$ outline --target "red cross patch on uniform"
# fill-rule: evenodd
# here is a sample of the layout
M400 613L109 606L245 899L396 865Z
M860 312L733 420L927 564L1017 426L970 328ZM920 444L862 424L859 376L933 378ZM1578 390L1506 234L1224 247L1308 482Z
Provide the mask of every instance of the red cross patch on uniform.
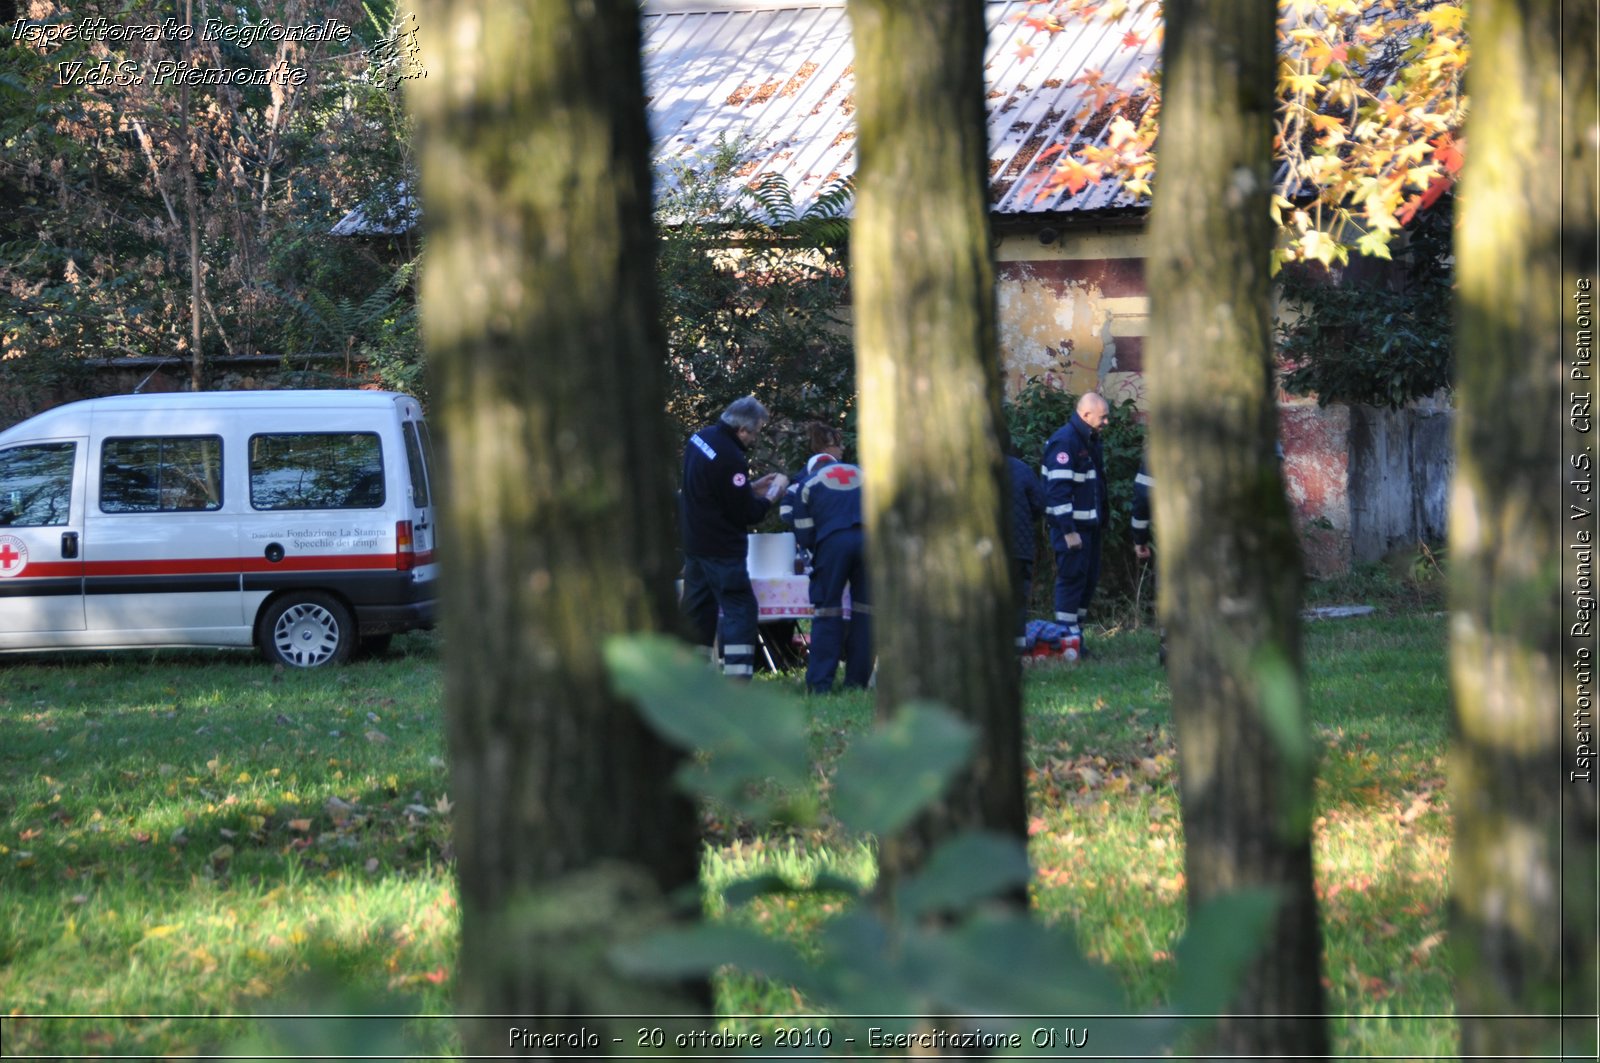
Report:
M735 473L733 477L733 484L737 487L743 487L747 481L746 474L742 473Z
M1059 452L1056 457L1057 464L1066 465L1070 462L1069 454L1066 452Z
M847 487L855 486L857 478L857 471L852 467L845 465L834 465L822 473L822 477L830 482L830 486Z

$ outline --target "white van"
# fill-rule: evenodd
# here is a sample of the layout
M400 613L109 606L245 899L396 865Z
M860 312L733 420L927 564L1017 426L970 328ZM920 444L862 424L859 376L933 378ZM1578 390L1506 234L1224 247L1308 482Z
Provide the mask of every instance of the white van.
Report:
M435 615L434 514L429 485L429 441L419 402L403 394L363 391L258 391L116 396L67 404L0 432L0 652L169 646L257 646L268 660L299 668L346 661L355 650L381 651L393 633L431 626Z

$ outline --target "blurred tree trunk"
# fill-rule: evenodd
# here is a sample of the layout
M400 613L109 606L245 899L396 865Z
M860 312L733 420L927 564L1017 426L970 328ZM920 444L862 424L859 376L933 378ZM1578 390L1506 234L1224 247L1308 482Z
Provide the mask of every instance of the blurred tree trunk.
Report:
M1574 631L1566 602L1576 602L1579 531L1594 539L1594 493L1564 495L1553 479L1593 481L1593 437L1573 427L1568 395L1594 393L1592 362L1579 380L1566 381L1580 310L1592 319L1595 260L1596 11L1590 0L1557 4L1539 0L1482 0L1471 7L1471 111L1457 235L1457 466L1451 510L1452 680L1456 713L1451 773L1456 832L1452 876L1452 929L1463 1054L1520 1055L1556 1051L1593 1059L1596 1045L1593 1017L1562 1027L1557 1014L1592 1011L1595 998L1595 786L1593 766L1577 761L1579 743L1594 747L1592 707L1580 715L1576 678L1587 671L1587 696L1593 697L1593 632ZM1474 1019L1472 1015L1536 1015L1528 1020ZM1582 454L1587 470L1569 463Z
M849 6L855 55L859 165L850 264L859 389L859 423L878 656L878 708L884 717L912 698L942 701L980 730L975 760L943 802L899 838L884 839L881 859L886 883L922 860L930 847L958 830L984 828L1025 839L1026 818L1021 756L1020 674L1015 655L1005 509L1006 484L987 193L987 153L982 64L987 29L981 0L939 0L911 5L895 0L851 0Z
M1301 560L1275 452L1277 422L1270 317L1273 226L1268 207L1274 83L1274 5L1227 0L1171 0L1166 4L1161 161L1151 225L1152 356L1149 380L1154 526L1160 529L1160 613L1169 635L1169 672L1179 756L1190 910L1214 896L1242 887L1274 887L1283 902L1258 958L1247 972L1229 1011L1266 1017L1222 1021L1210 1051L1267 1056L1321 1055L1327 1048L1311 846L1312 742L1304 713L1300 636Z
M446 682L462 923L457 1006L462 1013L546 1016L513 1024L551 1032L598 1028L606 1052L625 1022L560 1017L690 1010L707 1000L671 1002L610 972L606 949L666 917L668 897L697 912L698 836L692 806L669 781L678 759L610 689L601 659L602 640L613 633L667 630L674 612L673 452L664 417L665 347L656 307L648 136L641 88L639 10L634 0L432 0L419 13L426 78L413 80L429 241L421 295L425 335L448 459L441 547ZM466 1025L467 1053L508 1052L506 1021Z

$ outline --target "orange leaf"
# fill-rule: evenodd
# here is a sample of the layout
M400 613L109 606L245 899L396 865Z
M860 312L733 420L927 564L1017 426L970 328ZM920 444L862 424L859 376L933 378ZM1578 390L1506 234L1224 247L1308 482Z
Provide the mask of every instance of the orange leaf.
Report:
M1046 823L1042 817L1035 816L1028 819L1027 830L1028 836L1033 836L1042 833L1046 830Z
M1088 184L1098 182L1102 174L1098 168L1084 164L1075 159L1070 158L1058 164L1051 173L1050 184L1053 188L1063 186L1074 195L1082 191Z
M308 832L311 828L311 823L310 819L296 819L288 821L287 825L291 831L304 832Z
M1025 42L1018 44L1015 50L1016 57L1020 60L1026 60L1032 58L1036 53L1034 46Z
M441 967L433 971L424 972L423 977L432 984L438 985L443 983L448 976L446 968Z
M1463 142L1455 140L1449 133L1440 136L1433 141L1435 148L1434 156L1437 162L1444 167L1447 173L1452 174L1458 173L1465 161L1462 149Z
M1130 30L1122 38L1121 43L1124 48L1135 49L1139 47L1143 44L1143 38L1136 34Z

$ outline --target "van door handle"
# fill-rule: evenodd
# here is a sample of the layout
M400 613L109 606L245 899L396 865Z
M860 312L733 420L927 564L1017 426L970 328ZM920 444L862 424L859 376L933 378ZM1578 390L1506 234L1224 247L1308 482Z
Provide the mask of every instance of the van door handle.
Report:
M79 533L70 531L62 534L61 543L61 556L65 559L77 559L79 552Z

